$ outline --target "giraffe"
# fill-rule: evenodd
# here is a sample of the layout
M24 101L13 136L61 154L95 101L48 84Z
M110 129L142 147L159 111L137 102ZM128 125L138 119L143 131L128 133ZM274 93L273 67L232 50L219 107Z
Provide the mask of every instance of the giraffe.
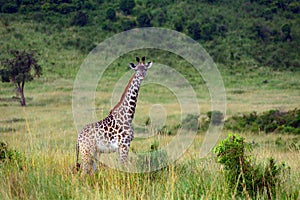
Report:
M145 57L142 57L142 62L140 62L140 58L136 56L137 65L130 63L129 67L135 71L134 75L130 79L119 101L110 112L108 116L102 120L95 123L88 124L79 132L76 147L76 169L79 170L80 166L78 161L79 157L79 153L81 154L82 168L85 173L91 173L96 171L96 166L95 162L100 153L105 153L118 152L119 158L119 162L123 164L127 164L127 158L130 144L134 137L134 131L133 133L132 123L134 116L137 101L138 93L142 80L145 78L147 70L152 66L152 62L145 63Z

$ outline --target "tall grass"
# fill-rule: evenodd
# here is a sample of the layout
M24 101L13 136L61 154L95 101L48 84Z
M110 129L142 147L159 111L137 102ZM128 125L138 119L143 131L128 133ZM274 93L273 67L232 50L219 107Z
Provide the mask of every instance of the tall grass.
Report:
M22 126L24 132L5 133L1 138L8 141L10 147L20 151L24 159L18 162L16 161L0 163L0 199L231 199L235 189L226 187L223 169L215 162L215 156L211 154L204 158L199 158L199 153L203 136L201 135L197 136L192 145L184 156L177 161L166 168L158 171L147 173L129 173L118 171L108 168L100 168L98 172L91 176L86 176L79 173L73 173L73 169L75 162L75 142L76 134L69 126L64 133L52 133L44 129L51 129L51 121L55 121L55 116L44 116L49 121L43 124L43 116L41 121L28 117L30 111L24 110L22 115L25 120L18 121L15 127L20 131ZM299 152L284 151L276 148L273 135L265 137L249 134L245 134L249 141L253 141L260 146L255 146L253 154L258 155L258 159L263 160L271 155L277 160L282 161L286 161L291 168L291 173L288 179L284 182L281 190L276 191L276 196L280 199L298 199L300 186ZM133 145L136 150L145 148L139 145L139 141L133 141ZM259 199L267 199L267 194L262 193L258 195ZM34 108L34 112L46 115L41 111ZM286 139L291 136L280 136ZM168 141L173 138L169 135ZM41 129L40 124L44 125Z
M204 158L199 157L200 149L203 139L203 135L198 135L193 144L179 160L163 170L142 174L126 173L107 168L101 168L99 172L92 176L83 176L78 173L73 175L73 169L75 162L75 144L77 133L73 121L71 102L72 80L68 79L51 79L43 79L28 84L26 93L29 99L28 106L24 109L19 106L18 102L3 101L12 97L11 88L1 83L0 120L0 139L7 142L10 147L20 152L25 159L19 163L13 162L0 163L0 199L112 199L112 197L116 199L230 199L234 193L234 189L226 187L223 170L215 161L215 156L211 154ZM293 107L299 103L299 97L294 89L263 87L244 88L233 82L234 76L229 76L225 70L224 75L225 83L229 92L228 106L229 114L252 110L264 110L270 107ZM290 177L284 182L281 190L276 191L278 199L298 199L300 187L299 151L276 145L276 138L281 137L283 141L291 140L293 136L285 135L260 135L249 133L244 133L246 139L255 143L253 154L263 162L269 157L274 157L278 162L285 161L291 168ZM145 98L141 95L136 114L136 119L143 124L146 120L145 115L148 110L147 105L155 102L155 88L148 87L144 88ZM112 79L111 84L107 83L107 91L97 91L97 105L104 109L103 113L99 114L99 118L103 117L110 107L109 99L114 86L115 79ZM288 83L288 76L292 76L291 80L298 82L297 78L298 74L279 72L281 76L270 75L269 77L275 77L274 81L283 86L279 81L283 80ZM142 142L134 139L131 151L143 151L149 148ZM170 116L174 115L174 120L170 120L171 126L175 125L175 119L178 114L176 109L168 109ZM209 103L200 99L201 113L209 109ZM173 136L160 137L165 142L159 142L162 146L167 144ZM239 88L245 93L229 93ZM173 108L172 102L167 101L164 106ZM267 194L259 194L259 199L267 199ZM255 78L258 85L260 85L260 78ZM107 76L113 76L109 72Z
M84 176L72 173L73 155L69 152L64 152L59 149L50 149L44 148L42 153L34 152L27 156L25 161L21 162L18 167L15 163L1 163L0 195L1 199L213 199L229 199L234 192L234 190L228 192L229 188L225 187L224 179L222 171L212 158L198 159L192 158L172 164L169 167L159 171L141 174L127 173L113 170L108 168L100 170L97 174L90 176ZM296 199L300 196L297 192L299 189L299 172L293 171L289 179L281 186L282 190L278 190L276 196L280 199ZM260 194L259 199L267 199L266 194Z

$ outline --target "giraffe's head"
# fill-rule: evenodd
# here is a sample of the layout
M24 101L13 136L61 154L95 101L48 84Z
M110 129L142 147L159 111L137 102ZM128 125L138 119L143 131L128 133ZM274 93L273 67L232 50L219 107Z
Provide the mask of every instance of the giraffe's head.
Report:
M138 64L136 65L133 63L131 63L129 64L130 68L135 70L135 76L141 80L143 80L145 78L147 70L148 69L152 66L152 62L145 63L145 57L142 57L142 62L140 62L140 58L138 57L136 57L136 60Z

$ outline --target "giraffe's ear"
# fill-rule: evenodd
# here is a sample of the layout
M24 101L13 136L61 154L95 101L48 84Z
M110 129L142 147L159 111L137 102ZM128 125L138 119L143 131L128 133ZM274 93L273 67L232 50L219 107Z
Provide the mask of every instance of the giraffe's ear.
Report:
M148 62L146 66L148 69L151 68L152 64L152 62Z
M132 69L135 69L136 67L133 63L129 63L129 67Z

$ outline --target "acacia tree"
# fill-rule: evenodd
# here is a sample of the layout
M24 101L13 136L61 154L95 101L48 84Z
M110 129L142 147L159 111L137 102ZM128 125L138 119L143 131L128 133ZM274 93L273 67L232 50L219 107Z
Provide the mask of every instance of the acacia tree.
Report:
M42 73L42 69L40 65L39 66L35 57L35 53L33 51L29 51L21 50L23 51L15 50L11 50L9 53L11 54L11 58L8 58L2 61L2 69L0 69L0 73L2 80L2 82L10 82L14 83L17 89L17 91L20 95L21 97L21 101L20 99L21 106L26 106L26 103L24 93L24 87L26 82L32 81L35 77L39 77Z

